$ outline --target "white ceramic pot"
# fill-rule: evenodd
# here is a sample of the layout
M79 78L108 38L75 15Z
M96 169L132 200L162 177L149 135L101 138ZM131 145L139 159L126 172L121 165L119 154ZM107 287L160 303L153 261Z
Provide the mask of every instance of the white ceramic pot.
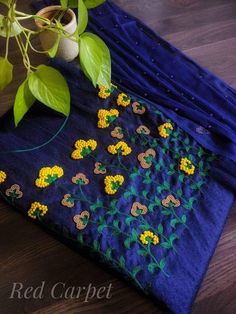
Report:
M70 39L61 37L59 44L58 49L56 56L60 57L67 61L71 61L75 59L78 55L79 51L77 43ZM57 34L51 31L43 30L39 35L40 40L43 50L47 51L48 50L53 47L57 39ZM68 10L63 18L64 29L67 33L72 34L75 32L77 25L76 17L74 13L70 8ZM37 15L45 18L50 19L55 15L55 13L61 10L61 6L55 6L49 6L44 8L37 13ZM43 25L43 22L36 18L35 22L38 29L42 29Z

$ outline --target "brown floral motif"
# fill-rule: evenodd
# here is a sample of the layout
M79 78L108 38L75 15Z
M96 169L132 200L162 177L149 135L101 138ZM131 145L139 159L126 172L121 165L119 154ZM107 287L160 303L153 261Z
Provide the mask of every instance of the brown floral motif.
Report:
M23 194L24 193L20 190L20 186L17 184L13 184L10 188L6 190L6 193L5 191L6 196L13 198L20 199L18 198L22 198Z
M173 196L171 193L170 195L169 195L164 199L162 201L162 205L166 207L169 207L171 205L175 207L179 207L180 205L180 201Z
M74 216L73 219L74 223L75 221L76 227L78 230L82 230L85 229L88 223L90 217L90 213L86 210L84 211L83 211L79 214Z
M138 202L134 202L131 209L131 214L135 217L137 217L141 215L145 215L147 213L148 209L145 205L142 205L142 204Z
M153 159L155 158L156 154L155 150L151 148L147 150L145 151L147 152L141 153L138 155L138 159L142 168L147 169L151 167L152 165Z
M76 174L73 178L72 176L72 183L79 185L87 185L89 183L89 179L87 178L85 174L81 173Z
M140 125L136 130L136 131L138 134L142 134L149 135L150 133L150 129L144 125Z
M97 174L105 174L107 171L104 165L100 162L96 162L95 164L94 173Z
M62 205L67 207L70 208L74 207L74 203L75 205L74 201L73 196L72 198L71 194L65 194L61 202Z
M140 115L145 113L146 110L144 106L143 106L138 102L133 102L132 105L133 112L137 114L141 114Z
M111 131L111 136L115 138L121 139L125 136L124 135L123 131L121 127L115 127L113 131Z

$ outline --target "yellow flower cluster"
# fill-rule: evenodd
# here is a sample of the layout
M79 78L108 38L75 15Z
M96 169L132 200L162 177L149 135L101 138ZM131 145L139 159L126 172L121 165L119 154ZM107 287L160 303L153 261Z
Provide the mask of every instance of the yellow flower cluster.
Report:
M119 111L115 109L106 110L104 109L100 109L98 112L98 128L105 128L109 127L110 124L115 121L115 120L119 115Z
M195 166L192 163L188 158L184 157L185 158L181 158L180 165L180 170L181 170L187 174L190 175L194 174L195 170Z
M139 238L142 244L147 245L149 243L153 243L151 244L156 245L160 242L159 237L152 232L150 231L144 231L140 236Z
M43 216L47 213L48 209L49 208L45 205L42 205L42 204L38 202L34 202L33 204L32 202L30 209L28 211L28 216L32 218L33 219L39 218Z
M117 101L117 105L120 106L126 107L131 103L131 99L130 98L127 94L123 93L120 93L118 96Z
M105 192L110 195L112 195L116 193L119 188L124 182L124 177L121 175L117 175L113 176L106 176L104 180L105 186Z
M44 188L48 186L59 178L63 176L64 174L63 168L62 168L58 166L54 166L52 167L43 167L39 172L39 176L35 181L35 185L40 188Z
M129 155L132 151L132 150L125 142L121 141L120 141L115 145L109 145L107 148L108 152L114 155L115 154L120 154L124 156Z
M5 172L1 170L0 171L0 185L2 183L6 180L7 176Z
M173 127L171 123L169 122L167 122L163 124L158 127L159 135L164 138L166 138L170 136L171 131L173 131Z
M76 160L81 159L82 159L87 155L88 155L93 151L95 150L97 146L97 142L95 140L91 139L87 140L89 141L81 140L77 140L74 145L76 149L72 152L71 157Z
M109 97L114 90L116 88L118 88L114 85L112 83L110 88L108 88L104 86L99 86L99 91L98 96L103 99L105 99Z

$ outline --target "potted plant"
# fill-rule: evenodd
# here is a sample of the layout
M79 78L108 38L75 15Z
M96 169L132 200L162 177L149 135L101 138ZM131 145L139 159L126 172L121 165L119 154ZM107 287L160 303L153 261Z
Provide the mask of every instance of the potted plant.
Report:
M45 8L36 14L28 14L17 10L17 0L0 0L7 8L7 12L6 16L0 15L0 36L5 37L6 47L5 56L0 57L0 92L12 81L13 73L13 66L8 59L9 46L12 38L16 40L26 71L26 79L20 84L16 94L14 105L14 119L16 127L21 120L34 103L36 99L56 111L68 116L70 111L70 95L68 86L63 76L55 69L46 65L33 66L30 59L29 51L32 50L39 53L44 53L51 57L60 56L69 62L79 54L80 66L85 74L94 86L105 86L109 88L111 83L111 62L109 50L104 42L96 34L85 32L88 22L88 9L93 8L105 2L105 0L60 0L60 6L53 6ZM39 36L43 50L39 51L33 47L32 40L33 36ZM37 29L32 29L26 28L23 24L24 20L31 20L35 21ZM78 24L77 22L72 8L78 10Z

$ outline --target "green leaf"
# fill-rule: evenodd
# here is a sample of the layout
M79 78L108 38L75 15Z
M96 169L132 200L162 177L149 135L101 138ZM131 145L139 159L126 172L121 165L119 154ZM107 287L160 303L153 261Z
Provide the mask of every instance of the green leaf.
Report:
M126 238L126 240L124 242L125 247L128 249L130 249L131 242L132 242L130 238Z
M19 87L16 94L14 105L14 116L15 126L18 126L19 123L27 112L31 107L35 101L35 97L32 94L29 88L28 83L28 79L26 79Z
M20 27L16 22L10 23L9 24L8 18L1 15L0 16L0 36L3 37L8 37L6 36L13 37L19 35L22 31L21 25Z
M183 193L182 189L178 189L176 193L177 195L177 196L181 197L183 194Z
M113 223L114 228L119 229L120 229L119 226L119 221L118 220L114 220Z
M107 259L107 260L111 260L112 256L112 249L110 248L108 248L105 253L105 255Z
M93 243L93 247L95 251L99 251L100 249L100 245L98 241L96 240L94 240Z
M157 229L159 234L161 234L159 235L163 234L163 226L164 225L160 224L158 225L158 229Z
M142 270L141 266L137 266L133 268L132 271L132 276L135 277L136 277L137 274Z
M149 191L145 190L142 191L142 196L146 199Z
M67 83L63 77L60 72L51 67L43 65L39 65L35 73L30 74L28 80L29 84L29 88L34 97L50 108L63 114L68 117L70 110L70 94L69 89Z
M121 268L125 268L125 260L123 256L122 255L119 259L119 264Z
M83 0L78 0L78 23L77 30L79 35L83 33L85 30L87 26L88 22L88 12Z
M1 3L5 5L9 6L11 0L0 0L0 4Z
M53 45L47 52L50 58L54 58L56 56L58 49L60 41L60 36L58 33L57 36L55 43ZM60 24L59 22L58 24Z
M161 268L162 270L165 266L165 260L163 259L161 259L159 263L160 270Z
M60 0L61 5L63 8L67 8L68 4L68 0Z
M148 270L150 273L154 273L154 271L157 266L155 263L150 263L148 266Z
M178 223L178 220L175 218L171 220L170 224L172 228L176 228L176 224Z
M13 65L6 59L1 57L0 58L0 91L2 91L12 80Z
M132 229L131 236L131 240L133 241L137 241L138 237L138 234L136 230L134 229Z
M167 216L170 215L171 215L171 211L166 210L162 210L161 212L162 214Z
M125 220L126 225L130 226L131 222L135 220L135 218L131 216L129 218L128 216Z
M168 242L163 242L162 241L161 246L166 249L170 249L171 248L171 244Z
M186 215L182 215L181 220L183 224L185 224L187 220L187 219Z
M143 250L138 250L138 255L143 256L147 256L149 254L148 251L141 249Z
M105 86L109 88L111 84L111 59L109 50L105 43L97 36L91 33L85 32L80 37L79 45L80 53L80 62L82 69L87 77L91 80L94 86L99 85Z
M170 236L169 240L171 244L172 245L174 241L175 240L179 238L175 233Z
M106 1L107 0L84 0L84 2L87 8L89 9L94 8L100 5Z
M106 228L106 224L102 224L98 226L97 231L100 233L102 233L105 228Z

